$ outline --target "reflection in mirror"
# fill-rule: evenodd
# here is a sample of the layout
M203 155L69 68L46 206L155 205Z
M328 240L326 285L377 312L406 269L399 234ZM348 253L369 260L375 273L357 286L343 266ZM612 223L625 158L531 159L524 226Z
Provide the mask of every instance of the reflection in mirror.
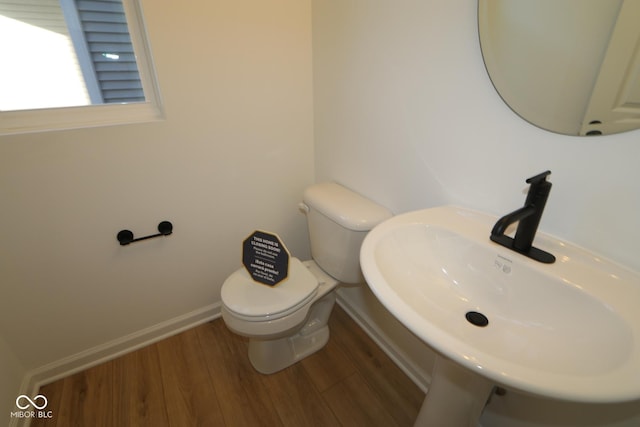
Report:
M495 87L505 102L520 116L535 125L554 132L570 135L591 135L610 134L640 128L640 19L640 0L479 0L478 13L480 41L486 68Z
M0 111L73 106L108 103L137 102L145 100L126 20L125 13L121 0L86 1L82 0L0 0L0 38L4 57L13 59L0 67Z

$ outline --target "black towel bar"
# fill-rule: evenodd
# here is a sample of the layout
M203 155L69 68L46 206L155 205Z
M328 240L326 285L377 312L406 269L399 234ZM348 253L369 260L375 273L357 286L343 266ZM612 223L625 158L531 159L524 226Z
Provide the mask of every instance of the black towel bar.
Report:
M117 235L117 239L122 246L127 245L131 243L156 237L161 236L167 236L171 234L173 230L173 226L171 222L167 221L162 221L158 226L159 233L157 234L145 236L146 237L134 238L133 232L129 230L121 230Z

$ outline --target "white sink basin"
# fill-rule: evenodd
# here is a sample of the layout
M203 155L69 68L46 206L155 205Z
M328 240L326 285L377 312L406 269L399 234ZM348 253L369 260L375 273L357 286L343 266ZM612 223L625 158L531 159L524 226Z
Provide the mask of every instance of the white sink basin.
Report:
M640 275L580 248L538 232L534 245L555 255L555 264L542 264L491 242L488 238L496 217L458 207L446 206L402 214L385 221L368 234L361 248L361 264L366 281L383 305L410 330L441 354L494 383L549 397L586 402L616 402L640 399ZM476 326L466 319L467 312L479 312L488 318L487 326Z

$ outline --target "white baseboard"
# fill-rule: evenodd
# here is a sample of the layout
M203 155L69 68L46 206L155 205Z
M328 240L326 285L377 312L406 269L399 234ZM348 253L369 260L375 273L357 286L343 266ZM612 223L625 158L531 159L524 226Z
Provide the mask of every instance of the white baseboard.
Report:
M199 325L217 318L221 316L221 303L216 303L122 337L48 364L28 372L23 381L19 393L31 396L35 395L41 386L108 361ZM422 391L426 393L431 377L412 362L410 357L404 353L382 329L363 311L338 294L337 302L345 311ZM12 418L9 427L28 427L30 423L29 419Z
M22 382L19 394L24 394L28 396L34 396L41 386L116 358L120 356L214 319L221 316L221 304L220 302L204 307L133 333L48 364L28 372ZM9 427L28 426L29 419L12 418Z

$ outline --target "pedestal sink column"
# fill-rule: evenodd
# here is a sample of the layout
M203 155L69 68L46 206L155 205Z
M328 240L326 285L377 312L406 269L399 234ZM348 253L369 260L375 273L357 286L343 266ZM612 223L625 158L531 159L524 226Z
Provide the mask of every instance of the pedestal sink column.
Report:
M417 417L414 427L446 426L451 427L477 427L483 409L495 385L487 379L469 370L450 360L438 355L435 364L432 374L432 379L427 394Z

